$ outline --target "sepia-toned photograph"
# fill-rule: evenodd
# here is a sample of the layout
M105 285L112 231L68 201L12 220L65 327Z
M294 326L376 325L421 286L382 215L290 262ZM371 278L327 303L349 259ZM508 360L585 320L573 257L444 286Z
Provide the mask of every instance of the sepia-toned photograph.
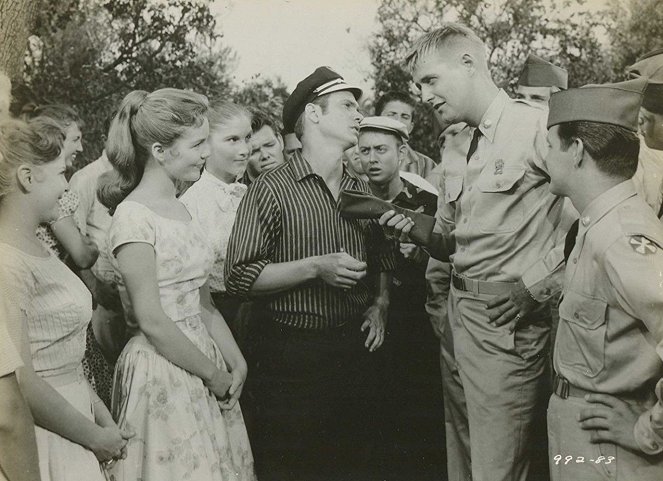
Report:
M663 481L663 5L660 0L0 0L0 481Z

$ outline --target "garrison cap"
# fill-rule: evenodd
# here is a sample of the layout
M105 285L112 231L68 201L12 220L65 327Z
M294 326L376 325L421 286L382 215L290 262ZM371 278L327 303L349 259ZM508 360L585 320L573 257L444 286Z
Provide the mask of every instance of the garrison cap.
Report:
M578 88L557 92L552 94L549 107L548 128L561 123L576 121L586 121L611 124L623 127L637 132L639 111L647 81L644 77L617 83L596 85L592 84Z
M634 64L627 68L628 74L632 77L646 77L649 83L645 91L642 106L651 112L659 114L663 114L663 48L648 53L642 57Z
M568 86L568 74L566 70L547 61L533 54L529 54L522 71L518 80L518 85L536 87L557 87L565 90Z
M295 89L285 102L283 109L283 116L284 132L289 133L294 132L294 127L299 117L303 112L306 105L321 96L339 91L347 90L351 92L358 101L361 96L363 91L359 88L348 84L344 81L343 77L328 67L317 67L314 72L298 83Z
M383 131L398 136L405 142L409 139L409 135L407 131L407 127L402 123L389 117L377 116L370 117L365 117L361 122L359 127L361 131L366 129Z

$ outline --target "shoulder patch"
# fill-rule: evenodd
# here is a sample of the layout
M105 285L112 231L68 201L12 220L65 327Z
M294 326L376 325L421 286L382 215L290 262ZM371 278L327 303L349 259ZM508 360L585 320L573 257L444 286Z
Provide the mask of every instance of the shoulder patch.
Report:
M622 230L630 245L633 239L642 238L646 240L656 248L663 250L663 225L660 220L656 218L650 207L642 201L635 205L626 205L619 209L619 217Z
M653 254L657 252L657 246L651 241L646 237L642 235L632 235L629 239L629 244L634 251L639 254L645 256Z

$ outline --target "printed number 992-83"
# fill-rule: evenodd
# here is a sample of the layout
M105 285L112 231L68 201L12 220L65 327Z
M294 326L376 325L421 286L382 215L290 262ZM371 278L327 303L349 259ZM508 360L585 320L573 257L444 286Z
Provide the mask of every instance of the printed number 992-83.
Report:
M553 457L553 459L556 465L563 464L567 465L573 463L579 464L583 463L606 464L610 464L616 459L612 456L599 456L594 459L588 459L584 457L580 456L570 456L572 455L563 456L560 454L558 454Z

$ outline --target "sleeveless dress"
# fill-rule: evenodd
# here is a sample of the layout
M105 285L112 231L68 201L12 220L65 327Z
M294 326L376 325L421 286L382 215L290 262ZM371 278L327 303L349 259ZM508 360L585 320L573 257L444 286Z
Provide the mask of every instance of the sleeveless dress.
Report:
M90 394L90 387L83 373L82 362L85 350L86 329L92 314L92 302L90 293L81 280L62 262L53 253L48 257L33 256L4 243L0 243L0 280L11 292L13 313L6 313L9 322L22 322L24 326L15 326L18 332L26 328L35 372L54 388L74 407L90 420L94 421L93 404ZM93 481L103 481L104 477L98 461L93 452L37 425L35 429L41 477L42 481L77 481L82 479Z
M207 389L200 378L177 366L163 357L140 331L125 288L120 284L120 292L129 331L133 334L117 361L113 385L112 413L121 428L131 428L136 434L127 444L127 459L115 462L108 470L110 480L174 481L189 480L201 481L254 480L253 459L241 410L238 403L232 410L222 410L215 395ZM142 204L125 200L116 209L109 232L109 250L114 254L119 246L129 243L146 243L153 246L156 255L157 281L163 310L182 332L221 369L227 370L220 351L202 322L199 289L206 281L213 262L213 256L204 233L195 220L181 221L160 216ZM118 272L117 261L113 254L112 262Z

